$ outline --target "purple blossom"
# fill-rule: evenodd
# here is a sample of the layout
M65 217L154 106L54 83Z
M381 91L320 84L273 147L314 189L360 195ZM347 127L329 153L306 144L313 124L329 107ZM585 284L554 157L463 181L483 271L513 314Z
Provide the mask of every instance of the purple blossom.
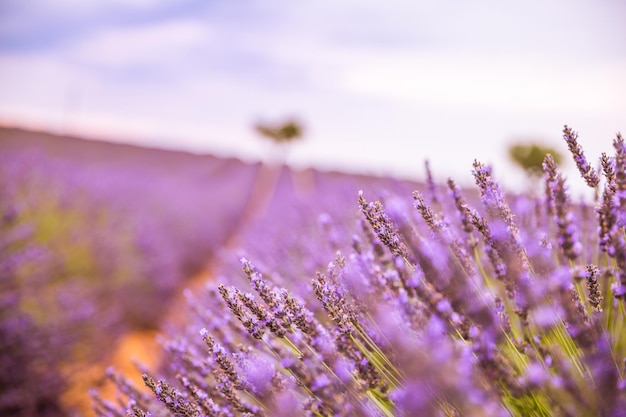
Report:
M600 179L596 171L589 165L581 147L578 143L578 134L566 125L565 124L563 131L563 138L566 142L573 157L576 165L581 175L589 187L594 188L598 186Z

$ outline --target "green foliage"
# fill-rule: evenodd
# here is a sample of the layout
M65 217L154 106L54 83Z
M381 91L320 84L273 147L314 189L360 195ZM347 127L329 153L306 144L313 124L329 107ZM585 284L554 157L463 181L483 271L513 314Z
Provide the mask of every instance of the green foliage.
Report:
M66 299L77 298L71 309L94 301L98 313L112 310L106 299L109 294L124 288L132 288L140 268L138 262L140 255L133 240L132 226L111 210L90 200L85 190L78 188L64 193L60 184L46 179L37 173L33 173L16 188L15 200L19 202L20 209L15 217L13 227L29 230L28 242L44 251L36 261L20 262L15 269L15 284L21 287L20 309L40 326L47 326L52 321L58 321L70 313ZM90 322L81 323L81 330L92 332L97 330ZM12 251L23 250L23 243L13 243ZM122 313L114 312L118 321L127 319ZM40 290L45 284L45 291Z
M135 274L137 267L133 265L138 255L134 246L130 226L115 218L115 215L104 207L96 207L77 192L70 202L65 202L55 193L42 191L34 204L26 204L22 216L22 221L34 227L33 240L49 248L55 254L55 269L48 269L48 274L54 274L57 280L77 279L93 283L105 279L109 285L127 280Z
M538 177L542 175L542 164L546 155L551 154L557 164L561 164L563 157L556 149L541 144L524 141L520 141L509 146L508 151L509 158L517 165L525 171L530 177Z
M263 137L272 141L278 144L290 143L298 140L302 138L304 133L304 128L300 121L293 119L289 119L278 123L268 123L260 122L254 125L254 130Z

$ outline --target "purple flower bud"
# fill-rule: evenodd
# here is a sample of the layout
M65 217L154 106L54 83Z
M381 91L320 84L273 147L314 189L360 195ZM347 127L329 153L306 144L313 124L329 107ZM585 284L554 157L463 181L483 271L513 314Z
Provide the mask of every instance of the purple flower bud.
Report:
M560 319L554 307L550 306L541 306L533 310L532 314L532 318L536 325L538 325L540 328L547 329L554 326L558 323Z
M449 313L453 310L452 309L450 302L448 299L443 299L438 302L436 307L437 309L440 313Z
M420 269L418 269L410 276L406 283L407 287L410 288L416 288L420 286L422 281L423 275L423 274Z
M626 285L624 285L616 282L611 284L611 288L615 297L620 298L625 296L626 294Z
M314 392L326 387L330 384L330 380L327 374L323 373L325 374L318 375L314 380L311 386L311 387Z

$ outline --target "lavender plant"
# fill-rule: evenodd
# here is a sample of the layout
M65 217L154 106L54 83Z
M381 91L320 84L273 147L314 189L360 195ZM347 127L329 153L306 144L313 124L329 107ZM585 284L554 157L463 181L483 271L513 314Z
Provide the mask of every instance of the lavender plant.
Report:
M369 201L363 191L357 196L358 219L348 244L327 237L336 254L328 266L313 273L282 266L293 275L277 280L245 257L240 259L241 273L221 277L221 284L207 283L205 292L188 296L192 313L177 336L163 342L170 359L164 369L147 371L144 378L147 391L133 387L113 371L108 375L119 387L119 397L111 402L94 393L95 411L99 416L147 415L208 416L333 416L338 415L407 416L623 416L626 409L625 361L626 357L626 248L624 215L626 184L626 145L619 134L613 143L615 157L602 156L603 178L589 167L573 131L566 126L563 134L586 184L603 193L592 218L587 204L574 204L566 182L552 156L544 160L545 196L507 195L499 186L490 168L476 161L473 169L478 195L463 191L450 179L447 194L432 185L427 192L439 194L425 198L419 190L407 202L390 193L381 201ZM281 230L275 226L275 235L265 235L266 251L283 249ZM305 255L317 260L320 250L313 245ZM280 262L300 264L300 260L283 257ZM322 230L329 231L326 217Z
M40 245L28 241L33 229L29 224L18 224L17 220L20 208L9 204L0 206L0 279L0 414L7 415L25 416L29 415L56 416L61 415L61 408L58 400L64 388L64 381L60 374L52 368L46 368L45 363L58 363L61 359L60 351L56 348L59 338L54 336L59 329L55 322L41 328L21 306L25 294L21 289L24 285L19 278L20 267L27 262L31 264L44 261L49 257L48 251ZM28 285L35 285L41 282L41 271L34 270Z
M45 416L68 415L89 409L89 398L81 387L96 383L91 366L109 360L120 337L129 331L157 328L164 311L153 306L167 304L183 281L204 266L207 256L229 233L254 178L255 167L231 160L155 151L47 136L43 134L0 128L0 415L25 416ZM214 195L221 195L221 205L214 204Z
M124 312L116 311L108 294L118 291L123 279L134 273L120 250L127 250L127 256L132 256L132 248L125 244L125 228L99 209L86 205L79 188L67 183L64 188L50 176L44 179L47 161L34 154L21 155L8 152L0 158L0 236L0 330L2 334L0 345L1 381L0 414L15 415L65 415L62 397L68 386L68 381L78 370L77 364L89 363L106 357L106 350L93 349L92 343L105 347L122 325ZM110 276L107 282L97 280L98 274ZM105 231L119 234L115 237L101 235ZM68 200L65 191L74 195L74 200ZM96 254L107 254L106 259Z

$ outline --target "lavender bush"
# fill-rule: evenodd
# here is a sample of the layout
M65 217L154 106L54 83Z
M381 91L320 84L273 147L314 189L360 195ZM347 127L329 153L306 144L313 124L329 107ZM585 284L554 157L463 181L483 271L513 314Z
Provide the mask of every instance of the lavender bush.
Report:
M154 305L167 305L187 277L203 267L207 257L223 240L238 217L256 169L231 160L145 150L47 136L43 134L0 128L0 415L25 416L46 416L69 415L75 407L89 407L88 399L74 394L76 381L94 383L85 370L95 363L109 360L119 337L131 330L158 328L164 309ZM214 203L215 194L223 198L219 206Z
M55 369L46 367L45 363L57 363L61 360L60 349L55 349L57 323L50 323L46 326L39 326L33 318L21 306L24 297L23 286L28 290L45 280L41 276L41 271L31 271L31 278L26 283L20 276L20 267L26 263L33 264L49 257L45 248L28 240L33 231L29 224L18 224L19 208L4 204L0 207L0 255L0 334L0 413L7 415L35 415L50 416L61 415L58 399L64 388L63 379Z
M146 390L135 387L112 369L108 375L118 386L118 399L104 399L94 393L95 412L101 416L236 416L347 415L398 416L617 416L626 415L625 359L626 355L625 309L626 285L626 145L619 133L613 143L613 156L601 155L602 173L592 169L577 141L577 134L566 126L563 135L586 184L596 191L593 205L574 202L554 160L549 155L543 163L545 194L541 197L505 195L488 167L476 161L472 169L478 192L470 195L450 180L445 193L433 183L422 192L416 190L408 202L390 193L381 201L369 201L363 191L356 196L360 215L353 228L333 221L332 216L321 216L326 245L320 239L305 247L311 252L284 255L279 275L257 266L246 257L239 258L241 272L224 271L219 284L208 283L205 291L188 297L192 313L178 330L179 335L163 342L170 359L165 368L144 373ZM296 233L305 241L310 230L295 230L282 218L262 236L266 251L285 251L284 236ZM335 255L327 267L313 274L308 269L327 255L329 246Z
M96 197L94 187L89 188L82 182L89 179L69 175L71 166L57 164L38 153L20 153L8 151L0 159L0 213L2 217L0 251L0 330L3 334L0 344L1 381L0 414L21 415L64 415L61 397L67 388L67 381L89 364L106 358L116 336L138 324L132 317L142 317L144 323L151 318L141 312L148 310L139 303L134 303L132 308L121 308L117 301L126 294L137 293L141 284L136 278L141 273L142 265L132 226L121 214L110 210Z

